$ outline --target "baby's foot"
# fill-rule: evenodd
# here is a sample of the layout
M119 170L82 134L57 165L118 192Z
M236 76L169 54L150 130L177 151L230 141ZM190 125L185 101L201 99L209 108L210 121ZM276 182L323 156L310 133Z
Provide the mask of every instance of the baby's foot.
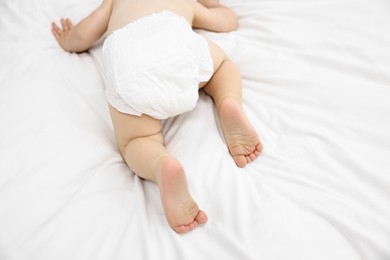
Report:
M262 147L258 134L243 112L241 104L233 98L227 98L224 99L219 108L220 121L229 150L234 159L235 163L240 167L245 167L247 163L251 162L261 153Z
M160 173L158 180L158 183L160 188L161 198L167 220L171 227L179 234L187 233L197 227L198 223L203 224L207 222L207 216L198 206L192 198L189 192L184 171L180 163L172 157L167 157L161 160Z

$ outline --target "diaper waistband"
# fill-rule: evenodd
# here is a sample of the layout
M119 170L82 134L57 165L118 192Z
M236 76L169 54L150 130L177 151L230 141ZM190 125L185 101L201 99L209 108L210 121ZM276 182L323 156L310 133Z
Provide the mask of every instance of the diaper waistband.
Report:
M192 29L191 25L188 22L184 17L180 16L173 12L167 10L163 10L163 11L151 14L147 16L143 17L131 22L123 27L113 31L111 35L109 36L117 34L132 28L136 29L137 35L143 34L147 35L154 31L159 31L161 26L166 26L166 23L170 21L173 22L178 22Z

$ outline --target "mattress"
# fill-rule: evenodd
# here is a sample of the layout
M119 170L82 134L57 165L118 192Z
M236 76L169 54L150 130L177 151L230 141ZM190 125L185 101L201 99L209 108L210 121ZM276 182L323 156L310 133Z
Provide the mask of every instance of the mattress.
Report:
M104 93L104 77L101 60L102 39L87 52L79 54L63 52L50 33L50 22L66 16L78 22L100 4L99 0L36 0L32 1L4 0L0 2L0 260L30 259L111 259L299 259L390 260L390 20L390 2L385 0L244 0L220 0L235 12L239 19L239 29L229 33L198 32L208 37L222 47L241 71L243 83L243 108L260 135L265 148L259 158L242 169L237 167L229 154L211 98L202 91L195 110L164 121L163 130L168 151L179 159L185 168L192 195L210 219L206 224L185 235L178 235L169 226L165 218L157 185L141 179L132 173L122 159L118 151Z

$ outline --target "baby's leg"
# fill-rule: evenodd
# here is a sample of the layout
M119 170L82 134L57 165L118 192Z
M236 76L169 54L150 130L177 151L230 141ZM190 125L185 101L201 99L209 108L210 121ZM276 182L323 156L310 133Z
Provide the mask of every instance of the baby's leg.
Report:
M189 191L184 171L182 165L174 158L168 154L163 144L163 137L161 133L161 121L145 115L140 117L122 113L110 106L110 111L115 131L117 142L122 156L130 168L141 178L157 182L160 190L161 198L167 219L172 228L178 233L185 233L195 228L199 222L201 225L207 221L207 216L203 211L199 210L198 206L192 198Z
M262 147L259 137L256 131L245 115L242 108L242 86L240 73L238 69L228 58L221 48L208 39L211 56L214 62L214 74L209 82L199 85L204 88L206 93L212 97L216 105L219 115L225 139L236 164L240 167L244 167L248 163L254 160L260 154Z

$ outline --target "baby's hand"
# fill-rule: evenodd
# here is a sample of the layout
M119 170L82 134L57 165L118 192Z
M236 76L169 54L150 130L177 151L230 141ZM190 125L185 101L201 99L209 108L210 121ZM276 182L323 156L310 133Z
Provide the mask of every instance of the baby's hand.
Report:
M51 29L52 33L61 47L65 50L68 51L67 47L66 46L66 40L70 32L73 27L73 25L70 19L63 19L62 17L61 22L61 24L62 28L61 28L54 22L52 22L52 26Z

